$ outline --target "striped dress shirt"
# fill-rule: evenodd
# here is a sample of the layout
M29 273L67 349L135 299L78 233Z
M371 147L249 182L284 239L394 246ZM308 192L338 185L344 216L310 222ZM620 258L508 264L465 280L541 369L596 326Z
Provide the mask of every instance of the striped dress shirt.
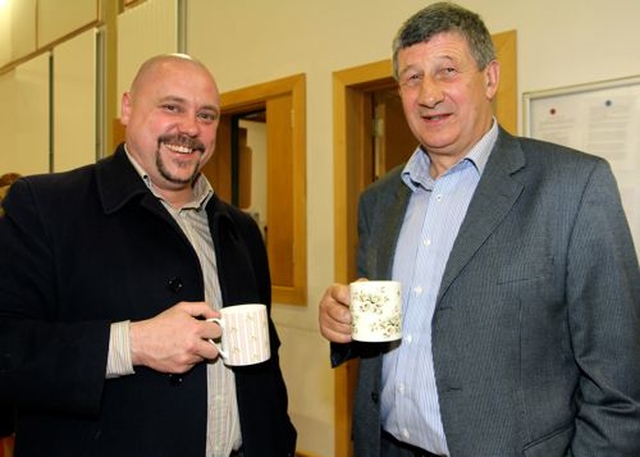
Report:
M153 194L157 197L181 228L195 250L201 265L205 290L205 301L218 311L222 306L221 292L218 278L215 251L205 208L213 193L213 189L205 176L201 174L194 185L194 201L178 209L172 207L154 191L153 186L144 170L127 151L127 156ZM207 367L208 393L208 408L206 457L228 457L234 449L239 449L241 445L241 436L238 407L236 398L235 377L231 369L224 365L222 360L219 356L216 360L209 362ZM110 378L134 373L130 354L129 321L112 324L106 377Z
M492 127L464 158L436 179L430 177L430 158L420 147L416 150L403 170L402 179L412 192L397 244L392 273L393 279L401 282L403 287L403 337L397 346L383 357L381 408L383 428L399 440L441 455L449 455L440 414L431 346L431 325L442 276L454 242L498 134L497 124L494 119Z

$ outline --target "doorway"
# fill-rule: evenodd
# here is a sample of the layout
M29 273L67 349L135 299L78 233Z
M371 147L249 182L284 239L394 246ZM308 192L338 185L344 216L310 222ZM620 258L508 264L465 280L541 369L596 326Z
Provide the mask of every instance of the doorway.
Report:
M401 99L395 83L392 88L386 88L371 92L373 107L373 122L374 126L373 139L373 157L374 163L373 176L376 180L395 167L405 163L418 145L417 141L406 121L403 111Z
M306 190L305 144L306 112L306 77L300 74L221 94L221 116L217 134L215 153L202 171L214 185L215 191L223 198L250 212L258 222L263 232L267 248L272 282L272 298L274 302L301 305L306 305Z

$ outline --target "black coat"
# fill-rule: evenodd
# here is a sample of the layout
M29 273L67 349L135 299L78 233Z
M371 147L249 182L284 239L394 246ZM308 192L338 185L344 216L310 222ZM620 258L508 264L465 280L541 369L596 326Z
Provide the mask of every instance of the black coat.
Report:
M28 177L15 183L5 203L6 217L0 221L0 404L10 399L16 406L16 456L205 456L207 412L206 366L200 363L184 376L171 376L138 366L135 374L105 381L110 324L117 321L147 319L181 301L203 301L204 287L198 257L177 224L141 180L120 146L114 155L98 163L65 173ZM245 457L288 456L294 453L296 433L287 413L287 395L278 360L279 338L270 319L271 359L259 365L234 369ZM250 217L214 196L206 207L216 252L220 283L224 306L250 302L271 303L271 287L266 253L259 229Z

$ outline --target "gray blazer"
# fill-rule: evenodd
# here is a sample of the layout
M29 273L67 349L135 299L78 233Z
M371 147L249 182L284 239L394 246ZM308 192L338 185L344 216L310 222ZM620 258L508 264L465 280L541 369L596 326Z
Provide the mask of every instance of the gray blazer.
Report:
M442 279L432 324L433 355L443 426L452 456L640 456L640 275L638 262L613 175L605 160L551 144L512 136L501 130L453 247ZM360 199L358 274L373 279L390 278L396 242L410 195L397 168L365 191ZM379 457L381 355L386 347L356 344L331 346L333 365L352 357L360 357L360 370L354 408L354 440L356 457Z

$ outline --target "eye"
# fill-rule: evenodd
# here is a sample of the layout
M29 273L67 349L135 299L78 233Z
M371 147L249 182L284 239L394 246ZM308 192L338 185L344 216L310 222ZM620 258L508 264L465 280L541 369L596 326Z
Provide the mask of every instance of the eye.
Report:
M197 116L205 122L210 123L215 122L218 118L219 116L217 112L202 112Z
M457 75L459 73L458 72L457 68L453 67L444 67L439 71L439 75L443 78L451 78Z
M411 73L408 73L403 76L401 80L401 84L405 86L412 87L416 86L420 84L423 78L423 74L419 72L415 72Z
M161 108L166 111L174 113L175 112L179 112L180 110L179 106L174 104L168 103L166 103L162 105L161 104Z

